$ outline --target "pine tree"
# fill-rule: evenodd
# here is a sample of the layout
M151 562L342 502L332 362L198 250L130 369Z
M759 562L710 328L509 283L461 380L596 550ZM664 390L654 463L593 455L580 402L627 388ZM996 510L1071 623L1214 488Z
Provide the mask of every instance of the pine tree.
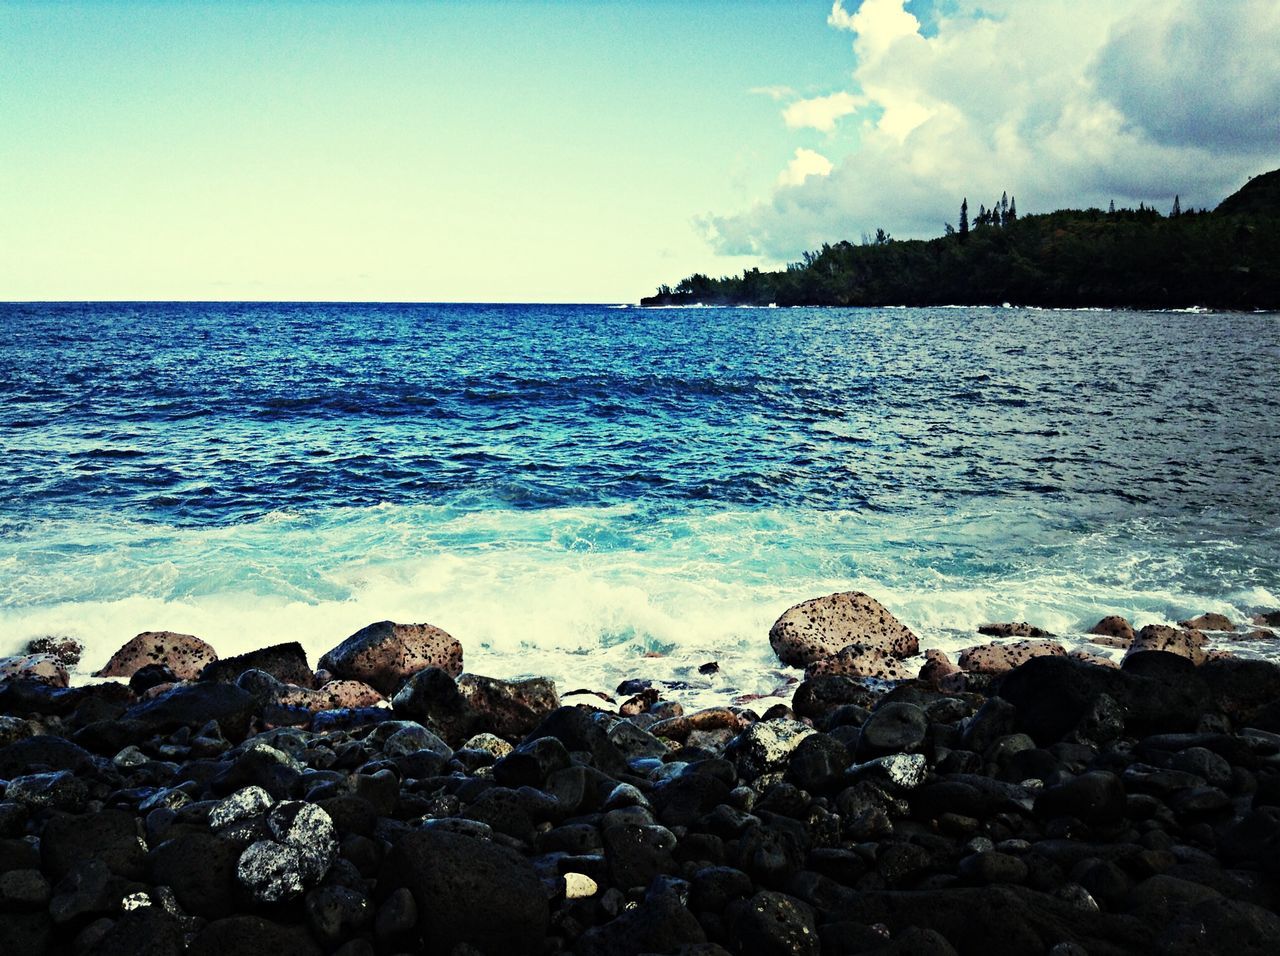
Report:
M1171 218L1181 216L1180 199L1179 195L1175 194L1175 198L1170 215Z
M1011 223L1016 222L1017 218L1016 201L1016 197L1011 197L1008 210L1006 222Z
M985 205L980 204L979 211L975 224L977 226L986 226L989 221L989 217Z
M1003 190L999 206L999 222L1001 226L1008 224L1009 202L1007 191Z
M1109 207L1109 215L1114 215L1116 211L1115 206L1114 199L1111 199Z
M962 201L960 212L959 225L959 233L961 241L964 241L969 231L969 223L967 201L967 196Z

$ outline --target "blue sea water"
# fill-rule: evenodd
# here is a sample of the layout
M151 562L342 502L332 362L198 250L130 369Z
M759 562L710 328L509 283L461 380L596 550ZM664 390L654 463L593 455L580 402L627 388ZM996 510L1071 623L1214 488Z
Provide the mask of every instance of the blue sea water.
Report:
M1148 624L1214 609L1236 617L1280 605L1279 315L997 309L658 309L581 306L186 304L0 304L0 653L14 652L33 636L58 632L86 641L86 674L136 632L158 628L199 634L225 654L296 638L315 656L376 619L434 622L463 640L469 669L499 676L545 672L567 687L611 688L628 675L685 681L695 702L735 693L771 693L787 676L768 650L768 625L791 603L835 590L862 589L878 597L930 645L952 650L974 643L981 622L1024 619L1070 637L1111 612ZM706 678L695 667L714 658L722 672ZM1274 654L1267 642L1246 645L1249 653Z

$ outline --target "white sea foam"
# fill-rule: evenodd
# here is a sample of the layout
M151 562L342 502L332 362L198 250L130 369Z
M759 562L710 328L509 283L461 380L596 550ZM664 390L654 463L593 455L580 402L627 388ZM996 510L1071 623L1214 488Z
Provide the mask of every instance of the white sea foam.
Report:
M686 701L705 704L735 694L770 694L789 677L768 649L768 627L789 605L815 595L850 589L869 591L921 636L923 646L954 652L978 641L978 624L1024 620L1083 642L1083 631L1105 614L1121 613L1139 626L1215 610L1243 620L1252 608L1277 606L1276 596L1262 587L1222 587L1235 556L1231 542L1188 545L1148 522L1072 537L1052 528L1044 515L979 511L891 518L853 512L724 509L648 512L636 504L603 508L465 511L432 505L344 508L308 515L277 512L252 523L199 530L121 523L108 526L41 524L0 543L0 651L11 652L41 633L67 634L85 641L84 674L100 666L121 643L143 630L167 629L198 634L225 656L289 639L301 642L313 660L363 625L382 619L435 623L463 640L469 669L498 676L544 673L569 686L611 690L623 677L640 676L687 683ZM697 666L714 659L722 668L713 678L697 674ZM1250 645L1251 652L1269 654L1271 645Z

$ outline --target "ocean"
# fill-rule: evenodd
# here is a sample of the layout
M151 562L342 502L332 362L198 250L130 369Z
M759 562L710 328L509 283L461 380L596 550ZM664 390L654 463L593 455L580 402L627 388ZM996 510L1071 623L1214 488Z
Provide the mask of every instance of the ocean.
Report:
M35 635L70 635L87 645L80 680L138 631L167 629L200 635L224 655L295 639L315 658L361 627L377 620L436 623L463 642L468 670L501 677L543 673L569 689L611 690L626 677L663 680L686 706L786 693L797 674L774 660L766 635L773 620L794 602L843 589L873 594L930 646L952 651L979 642L978 624L1028 620L1077 645L1100 616L1122 613L1139 626L1217 610L1238 619L1280 605L1280 418L1274 392L1280 376L1280 315L951 308L943 309L657 309L581 305L113 304L0 304L0 654L17 652ZM1280 660L1280 645L1266 641L1235 644L1242 653Z

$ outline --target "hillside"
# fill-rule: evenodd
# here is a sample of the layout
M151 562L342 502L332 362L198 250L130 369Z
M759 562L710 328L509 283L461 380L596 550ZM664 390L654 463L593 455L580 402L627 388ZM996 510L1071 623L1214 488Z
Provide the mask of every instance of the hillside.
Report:
M748 270L741 275L714 279L697 273L642 300L642 305L751 304L865 306L1017 303L1050 307L1174 308L1192 306L1241 309L1280 309L1280 174L1279 170L1255 177L1211 212L1174 210L1166 217L1153 209L1067 210L1024 216L983 209L972 225L931 240L896 241L881 231L873 241L829 243L780 272Z

